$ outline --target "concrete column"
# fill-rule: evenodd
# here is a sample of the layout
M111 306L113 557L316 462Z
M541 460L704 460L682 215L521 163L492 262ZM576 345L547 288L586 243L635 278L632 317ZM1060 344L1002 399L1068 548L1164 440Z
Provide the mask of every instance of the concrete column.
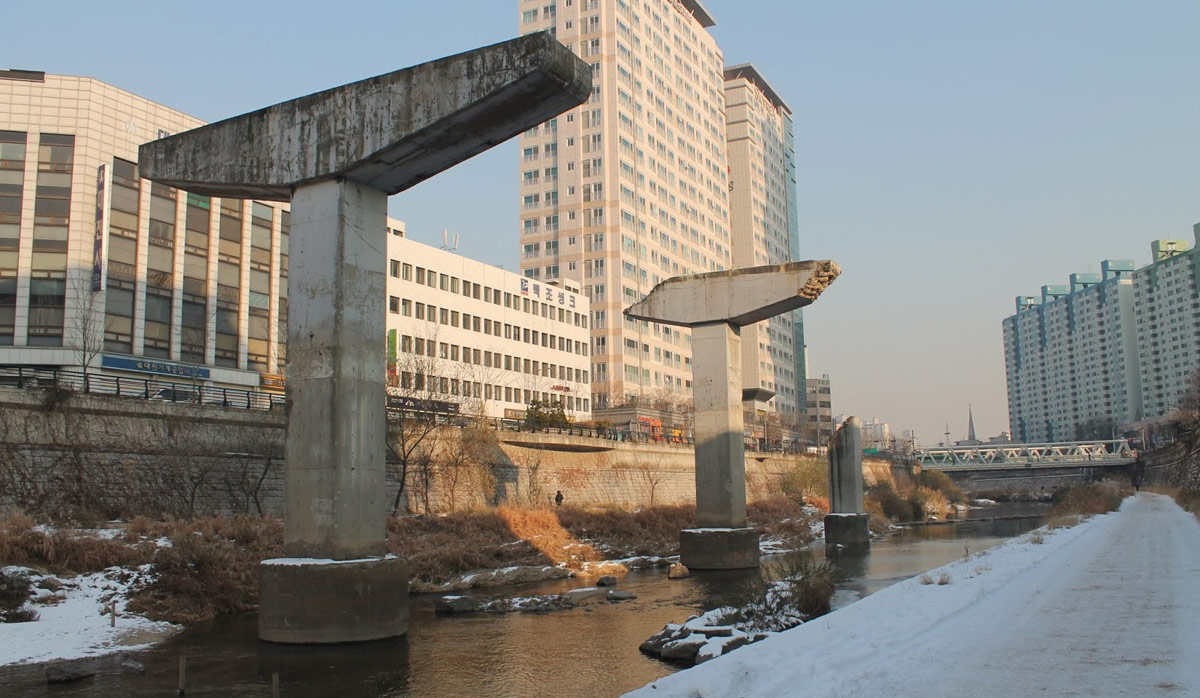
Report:
M296 188L291 208L288 346L289 421L286 448L287 473L286 480L285 556L351 559L384 554L386 504L384 483L385 403L386 193L346 180L332 180Z
M845 545L856 546L869 544L869 533L868 516L864 510L861 435L861 419L849 416L835 434L829 444L830 514L825 517L825 537L827 545Z
M740 329L724 322L720 322L692 327L693 383L695 414L697 527L739 528L746 524L746 508L743 417L742 408L742 368Z
M864 514L861 433L861 420L854 416L847 418L835 434L829 445L828 453L830 488L830 512Z

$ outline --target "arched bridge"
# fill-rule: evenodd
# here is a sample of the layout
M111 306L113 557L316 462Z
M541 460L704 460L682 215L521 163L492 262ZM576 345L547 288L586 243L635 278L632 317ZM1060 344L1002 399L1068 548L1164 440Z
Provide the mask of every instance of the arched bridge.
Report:
M922 466L950 470L957 468L972 470L1060 466L1094 466L1101 465L1116 466L1129 464L1136 460L1136 455L1126 439L1026 444L981 444L965 446L930 448L917 451L916 459Z

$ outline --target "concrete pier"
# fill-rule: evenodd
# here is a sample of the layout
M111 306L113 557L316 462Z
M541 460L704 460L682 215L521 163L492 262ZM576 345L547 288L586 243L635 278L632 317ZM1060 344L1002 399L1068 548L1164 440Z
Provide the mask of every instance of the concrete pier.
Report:
M830 441L828 452L830 491L830 514L825 517L825 543L832 545L860 545L869 544L868 516L864 509L861 434L861 420L857 417L848 417Z
M627 317L692 328L693 397L695 408L696 528L681 530L680 547L681 563L692 570L741 569L759 566L758 531L746 526L746 494L744 444L741 327L812 303L841 270L831 261L806 261L671 278L661 283L646 297L624 311Z
M292 201L288 342L288 426L286 450L285 558L265 561L260 569L260 639L289 643L336 643L389 638L406 632L408 579L406 562L385 554L385 286L387 197L585 101L591 93L591 68L544 32L320 92L141 146L139 158L144 177L189 191L224 197L246 197Z

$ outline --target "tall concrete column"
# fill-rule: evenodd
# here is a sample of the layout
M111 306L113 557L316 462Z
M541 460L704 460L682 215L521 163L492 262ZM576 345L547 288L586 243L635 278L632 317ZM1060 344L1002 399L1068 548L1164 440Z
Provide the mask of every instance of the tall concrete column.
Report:
M825 519L825 536L827 544L848 545L869 544L868 516L864 509L861 434L861 419L852 416L847 418L834 435L828 446L830 493L830 513Z
M740 328L722 322L692 327L694 426L694 435L696 446L696 486L697 500L696 521L697 527L740 528L746 524L746 505Z
M265 640L292 643L337 643L392 637L406 632L408 579L406 562L385 553L385 331L386 199L445 169L585 101L591 93L591 68L546 31L315 93L140 146L139 162L144 177L200 195L292 201L287 373L289 422L286 456L285 556L261 563L259 634Z
M292 200L291 215L287 380L292 405L288 415L285 536L285 556L348 559L384 554L386 499L383 455L386 451L384 337L386 333L386 193L340 178L297 188Z

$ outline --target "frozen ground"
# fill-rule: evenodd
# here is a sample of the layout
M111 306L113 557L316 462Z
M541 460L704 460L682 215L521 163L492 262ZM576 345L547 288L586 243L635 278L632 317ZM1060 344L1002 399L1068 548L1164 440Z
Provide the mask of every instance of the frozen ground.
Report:
M149 571L147 566L137 570L114 568L97 573L68 578L53 578L63 586L56 592L38 590L38 596L60 595L63 599L54 605L33 604L40 616L39 620L23 623L0 623L0 665L41 662L57 659L71 659L121 651L141 649L179 630L180 626L148 620L139 616L125 615L125 596L130 587ZM117 612L115 627L107 610L114 601ZM44 577L30 571L35 583Z
M923 698L974 696L1200 696L1200 522L1164 496L1142 493L1125 501L1118 513L1095 517L1076 527L1044 532L1044 543L1035 543L1037 532L893 586L814 621L696 667L658 680L626 696L630 698L675 698L919 696Z

